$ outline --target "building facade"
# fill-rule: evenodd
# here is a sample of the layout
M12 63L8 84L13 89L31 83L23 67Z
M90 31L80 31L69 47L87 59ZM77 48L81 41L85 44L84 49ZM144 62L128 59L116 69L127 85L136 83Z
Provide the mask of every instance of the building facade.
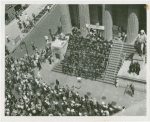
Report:
M121 4L115 5L116 4L111 5L107 4L78 4L80 5L75 4L72 4L68 5L61 5L61 12L66 12L65 13L65 17L64 15L63 19L67 19L67 21L66 20L63 22L67 22L67 27L68 26L74 26L80 28L82 36L84 36L85 37L87 33L85 25L87 24L91 24L96 25L97 23L100 25L105 27L105 29L103 33L104 38L108 40L109 41L113 39L114 35L116 35L119 27L121 27L123 30L127 35L127 42L125 43L131 43L134 41L138 34L141 29L143 29L146 33L146 9L144 4L142 5L135 5L131 4L125 5Z

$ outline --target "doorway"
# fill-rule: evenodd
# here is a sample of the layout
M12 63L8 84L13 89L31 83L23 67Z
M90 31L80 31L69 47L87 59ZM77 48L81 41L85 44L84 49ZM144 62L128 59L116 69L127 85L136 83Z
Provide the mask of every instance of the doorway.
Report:
M97 5L93 4L91 5L89 5L89 9L90 19L90 24L95 25L98 23L100 25L102 25L102 4L95 4Z
M72 27L75 27L80 28L80 24L79 13L79 5L72 4L74 5L69 5L69 8L71 20Z
M142 30L146 31L144 32L147 33L147 18L146 14L147 16L146 5L140 5L140 10L139 23L139 31Z

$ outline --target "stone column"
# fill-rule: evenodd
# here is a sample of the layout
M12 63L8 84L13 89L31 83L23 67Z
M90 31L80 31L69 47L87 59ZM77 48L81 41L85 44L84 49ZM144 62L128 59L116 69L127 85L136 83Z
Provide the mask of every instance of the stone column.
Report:
M79 5L79 9L80 23L80 27L81 35L84 37L86 37L88 33L88 31L86 29L86 24L90 24L90 20L89 11L89 5L87 4L81 4L83 5Z
M102 23L105 28L104 33L103 32L104 39L107 39L108 41L112 40L113 36L112 25L113 27L112 13L112 5L102 5L102 15L103 13L102 18L103 19Z
M127 34L127 43L132 43L138 35L139 29L139 15L140 11L138 10L140 10L140 6L138 5L129 5L128 8L128 19Z
M60 11L61 15L60 18L62 29L62 31L64 34L71 33L71 30L72 28L70 15L69 8L68 4L61 4L60 7Z

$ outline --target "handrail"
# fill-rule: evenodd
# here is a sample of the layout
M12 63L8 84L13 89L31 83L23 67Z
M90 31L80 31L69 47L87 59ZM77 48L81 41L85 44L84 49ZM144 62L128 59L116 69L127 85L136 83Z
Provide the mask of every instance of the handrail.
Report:
M114 76L116 74L116 70L118 66L118 61L119 61L122 50L123 46L123 42L122 44L121 50L119 56L119 57L117 61L117 65L116 66Z

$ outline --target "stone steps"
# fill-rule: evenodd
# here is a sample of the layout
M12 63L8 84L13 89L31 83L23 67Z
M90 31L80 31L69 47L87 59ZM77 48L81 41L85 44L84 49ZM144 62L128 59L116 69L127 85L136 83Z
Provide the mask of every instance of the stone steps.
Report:
M128 60L126 59L131 59L136 51L133 45L128 44L124 44L123 51L124 52L126 53L126 58L124 59Z
M133 55L136 51L134 48L134 46L129 44L123 44L122 51L121 48L122 44L120 43L114 43L111 54L110 55L109 60L109 64L106 70L105 75L104 81L111 82L113 84L114 84L116 77L121 65L120 56L119 58L120 54L121 53L126 53L126 55L125 60L133 57Z
M104 82L108 82L112 84L114 84L116 76L120 67L120 54L122 51L122 44L120 43L114 43L112 49L111 54L110 52L109 62L108 66L105 72L104 81Z
M99 76L96 80L96 81L103 82L111 84L114 84L116 77L121 65L120 58L120 53L125 52L126 54L126 59L129 59L127 58L135 53L135 49L134 49L133 45L125 44L122 45L121 43L114 43L112 48L111 51L109 58L109 63L107 68L103 74L102 72L102 78L99 78ZM61 62L58 66L53 69L51 70L55 72L63 73L62 68L62 64ZM68 49L65 55L68 56L70 53ZM76 76L77 75L73 73L72 76ZM73 68L74 69L75 69L74 65ZM92 77L88 78L88 79L92 79L90 78Z

